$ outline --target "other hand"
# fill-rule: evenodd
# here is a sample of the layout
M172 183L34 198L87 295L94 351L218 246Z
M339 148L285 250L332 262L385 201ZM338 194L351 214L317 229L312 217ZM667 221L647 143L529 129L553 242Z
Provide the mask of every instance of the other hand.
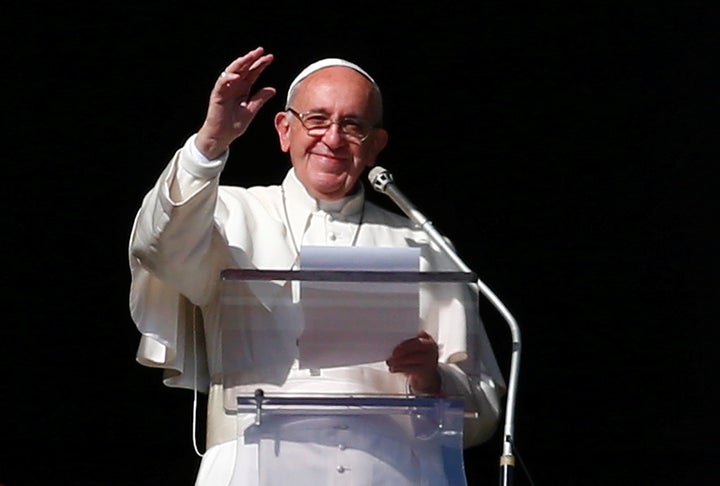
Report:
M441 383L438 371L438 346L432 336L425 331L421 331L416 337L404 341L395 347L390 357L386 362L390 371L394 373L399 372L405 373L408 377L411 389L416 393L438 395L441 391Z

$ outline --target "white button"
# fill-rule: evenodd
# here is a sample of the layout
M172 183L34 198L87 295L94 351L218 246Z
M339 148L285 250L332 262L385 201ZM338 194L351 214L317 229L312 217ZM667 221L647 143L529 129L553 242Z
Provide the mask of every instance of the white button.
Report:
M346 449L346 445L344 444L339 444L338 446L339 450L343 451L344 450Z
M337 472L340 473L344 473L346 469L345 468L344 466L340 465L339 464L336 468Z

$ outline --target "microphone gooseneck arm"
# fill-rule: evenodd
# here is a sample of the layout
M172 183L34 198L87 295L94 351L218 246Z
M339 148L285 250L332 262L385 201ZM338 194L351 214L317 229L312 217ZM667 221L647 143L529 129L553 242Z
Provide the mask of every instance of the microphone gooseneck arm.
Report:
M503 317L507 323L511 333L512 349L506 403L502 453L500 460L500 485L508 486L512 484L515 461L515 456L513 448L514 432L514 415L520 362L521 346L521 336L520 329L515 319L498 297L478 277L477 284L479 289ZM369 173L368 177L373 189L389 196L411 221L425 231L435 244L464 272L472 273L468 266L464 263L453 249L432 224L399 190L395 184L392 175L382 167L376 166Z

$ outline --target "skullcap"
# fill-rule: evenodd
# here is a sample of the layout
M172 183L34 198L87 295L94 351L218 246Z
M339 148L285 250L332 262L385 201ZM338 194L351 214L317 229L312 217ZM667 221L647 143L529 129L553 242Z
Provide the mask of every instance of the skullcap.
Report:
M329 67L339 66L351 68L359 73L369 80L374 85L375 89L379 89L376 82L374 80L367 72L357 65L351 62L338 58L325 58L309 65L301 71L291 83L288 92L286 102L286 106L289 105L291 95L299 83L308 76L322 69Z

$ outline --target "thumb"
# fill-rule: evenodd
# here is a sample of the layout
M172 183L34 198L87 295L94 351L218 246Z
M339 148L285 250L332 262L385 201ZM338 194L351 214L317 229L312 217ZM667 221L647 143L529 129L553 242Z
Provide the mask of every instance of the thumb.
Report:
M254 113L257 113L267 101L268 101L276 94L276 90L274 88L266 87L257 91L247 102L247 108Z

